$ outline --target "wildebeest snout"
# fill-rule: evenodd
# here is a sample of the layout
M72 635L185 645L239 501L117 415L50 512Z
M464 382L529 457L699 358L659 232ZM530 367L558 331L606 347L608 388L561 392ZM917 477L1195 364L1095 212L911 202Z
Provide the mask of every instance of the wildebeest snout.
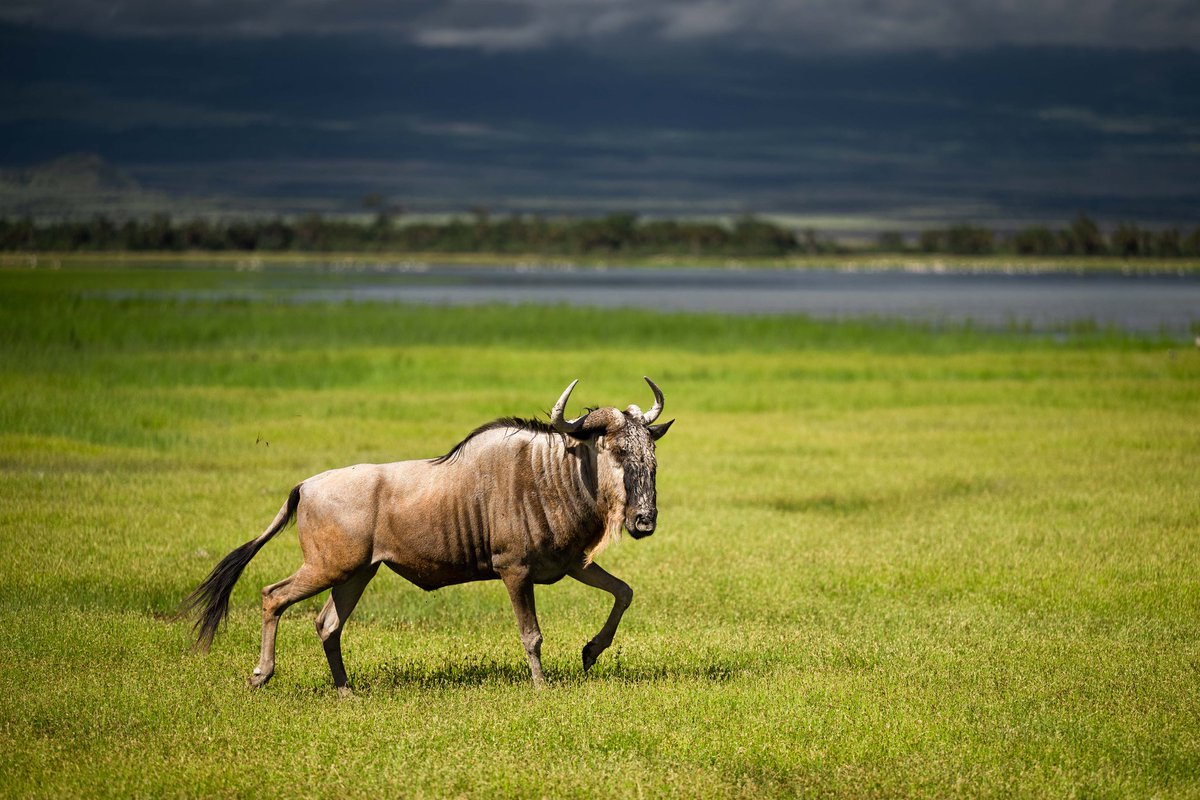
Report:
M636 538L640 538L652 534L656 527L657 510L653 509L648 511L640 511L635 515L633 529L629 532Z

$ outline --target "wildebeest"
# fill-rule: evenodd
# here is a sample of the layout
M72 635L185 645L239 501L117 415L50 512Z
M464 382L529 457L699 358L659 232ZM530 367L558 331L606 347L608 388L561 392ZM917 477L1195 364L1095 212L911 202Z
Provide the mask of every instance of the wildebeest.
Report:
M585 672L607 648L632 597L630 586L602 569L593 559L626 528L635 539L653 534L657 521L655 443L675 421L654 425L665 403L660 389L647 377L655 403L645 414L638 406L597 408L568 421L563 416L576 379L554 404L549 422L503 417L478 427L442 457L385 464L363 464L322 472L296 485L269 527L259 536L228 553L184 603L196 615L197 648L207 650L228 608L231 591L247 563L295 517L304 563L293 575L262 589L263 628L260 659L248 683L262 687L274 673L276 627L287 607L327 589L333 590L315 622L336 686L341 694L349 691L340 645L342 628L382 563L426 591L469 581L500 579L508 590L535 686L545 685L540 659L541 636L535 611L534 584L552 584L567 575L614 595L614 605L604 626L582 649Z

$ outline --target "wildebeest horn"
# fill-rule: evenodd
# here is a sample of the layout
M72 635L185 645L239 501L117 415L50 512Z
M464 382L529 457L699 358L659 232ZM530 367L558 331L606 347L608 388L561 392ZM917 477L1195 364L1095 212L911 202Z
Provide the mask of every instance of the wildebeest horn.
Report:
M550 422L554 429L562 433L573 433L579 431L586 416L582 416L573 420L564 420L564 413L569 397L579 380L575 378L562 394L551 411Z
M649 411L644 413L643 418L644 423L648 425L654 422L662 412L664 404L664 397L658 386L648 377L644 376L644 379L650 387L654 395L655 399L654 405Z

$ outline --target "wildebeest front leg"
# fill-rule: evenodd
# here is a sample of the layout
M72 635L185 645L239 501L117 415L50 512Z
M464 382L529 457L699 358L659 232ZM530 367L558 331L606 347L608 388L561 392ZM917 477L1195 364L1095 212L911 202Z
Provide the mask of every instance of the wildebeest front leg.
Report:
M321 639L331 671L334 684L340 694L344 696L350 693L341 651L341 634L347 620L357 604L368 584L378 571L379 564L372 564L362 569L345 582L333 587L329 598L316 619L316 630Z
M502 578L508 591L516 617L522 643L527 654L532 677L535 688L544 688L546 682L542 670L540 655L542 636L537 620L534 593L534 584L526 573L505 574Z
M576 568L569 572L572 577L587 585L609 592L614 598L614 604L607 620L600 632L584 646L582 653L583 668L585 672L589 670L602 652L610 646L624 612L632 601L633 591L626 583L610 574L596 564L592 563L586 566Z

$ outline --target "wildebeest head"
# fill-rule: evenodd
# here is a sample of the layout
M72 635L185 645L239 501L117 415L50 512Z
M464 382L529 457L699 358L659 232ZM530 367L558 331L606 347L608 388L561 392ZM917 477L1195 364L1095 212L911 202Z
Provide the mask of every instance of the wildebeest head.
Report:
M613 407L596 409L572 420L563 419L567 401L578 380L571 382L551 411L551 423L556 430L578 440L592 443L596 453L597 479L600 491L614 507L624 509L623 520L612 520L618 527L622 523L635 539L653 534L657 523L655 442L667 432L674 420L661 424L654 424L663 409L664 398L660 389L646 376L646 381L654 393L655 403L648 412L644 412L636 405L630 405L623 412Z

